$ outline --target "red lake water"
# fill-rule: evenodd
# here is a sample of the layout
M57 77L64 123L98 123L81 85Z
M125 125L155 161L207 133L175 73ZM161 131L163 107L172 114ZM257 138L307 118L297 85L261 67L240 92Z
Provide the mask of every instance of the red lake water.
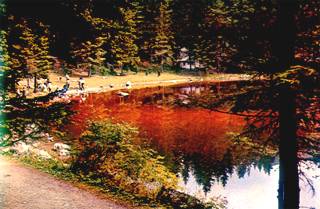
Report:
M198 107L188 107L177 105L175 100L187 105L189 101L188 95L215 94L220 94L223 89L229 88L233 83L212 84L208 83L197 83L199 84L180 85L169 87L157 87L126 91L130 96L119 96L118 91L96 94L90 94L82 101L75 102L72 109L77 113L71 117L71 123L66 128L73 137L77 138L85 128L87 121L109 119L118 122L126 122L138 127L142 137L146 138L150 145L168 158L181 180L180 185L182 191L200 197L210 198L219 196L227 198L229 209L268 209L277 208L278 166L277 156L255 156L248 154L246 149L231 149L232 141L230 134L240 132L245 124L244 117L213 111ZM314 186L317 194L312 195L308 186L300 181L301 193L301 206L308 207L320 208L320 197L317 193L320 189L319 179L314 179ZM312 164L309 170L305 169L307 176L312 177L320 173L318 167Z

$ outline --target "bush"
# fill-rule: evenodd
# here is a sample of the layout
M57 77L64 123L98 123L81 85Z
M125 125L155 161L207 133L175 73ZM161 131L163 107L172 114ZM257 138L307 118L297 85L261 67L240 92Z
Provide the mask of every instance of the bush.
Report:
M144 197L155 199L157 195L162 188L174 189L177 184L177 177L162 163L163 157L159 156L155 151L145 146L138 145L133 142L139 139L137 129L127 124L114 124L109 121L102 121L100 122L92 122L86 131L82 134L80 139L81 143L81 147L77 156L72 165L72 171L78 173L85 178L97 179L104 184L112 185L131 193Z
M102 65L99 69L101 75L103 76L110 75L111 74L111 70L103 66Z

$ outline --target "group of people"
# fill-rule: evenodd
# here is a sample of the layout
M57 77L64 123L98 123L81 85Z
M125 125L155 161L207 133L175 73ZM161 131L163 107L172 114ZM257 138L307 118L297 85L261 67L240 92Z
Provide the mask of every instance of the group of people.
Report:
M58 90L58 88L54 91L52 82L51 82L49 78L43 79L38 79L37 82L37 88L38 92L46 92L54 94L56 93L60 96L65 95L70 88L71 84L70 76L67 73L65 76L65 84L64 84L62 89ZM28 94L28 90L32 88L30 86L30 82L28 79L27 85L28 83L27 87L23 85L23 88L18 88L17 93L18 97L24 97ZM80 77L77 83L78 83L78 90L83 93L85 90L85 79L82 77ZM123 86L127 89L131 89L132 87L132 83L131 81L127 81ZM114 84L109 84L110 89L114 88ZM59 82L63 82L63 77L59 77Z
M84 91L85 89L85 81L83 77L80 77L78 81L78 88L80 91ZM69 89L71 84L70 78L68 74L66 74L65 78L66 80L66 84L65 82L64 88ZM62 81L62 77L59 77L59 81Z
M24 85L20 91L19 87L16 91L17 97L20 97L25 98L27 96L28 92L27 88L26 88Z
M53 90L53 86L51 81L50 81L48 77L47 79L37 79L37 81L36 90L39 92L47 92L51 93ZM28 77L27 84L24 84L20 82L18 82L18 87L16 91L17 96L20 97L26 97L31 89L30 82L29 78Z
M48 79L50 78L48 78L44 80L44 82L41 80L38 81L38 90L41 92L47 92L51 93L53 89L52 88L52 82Z

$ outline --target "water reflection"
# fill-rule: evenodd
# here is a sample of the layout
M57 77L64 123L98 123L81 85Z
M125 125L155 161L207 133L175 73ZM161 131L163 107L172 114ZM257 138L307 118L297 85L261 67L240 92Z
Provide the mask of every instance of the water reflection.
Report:
M266 174L270 174L272 167L276 162L274 157L270 157L264 156L260 157L260 160L256 160L252 159L250 160L246 159L245 162L235 154L231 154L231 152L227 152L224 156L222 160L212 160L208 162L204 162L202 157L186 156L187 160L184 160L182 164L181 175L185 183L188 182L189 177L191 172L193 177L196 181L199 186L202 186L202 190L206 193L211 192L211 186L216 183L220 184L223 186L227 185L228 181L231 176L235 175L239 178L243 178L250 174L252 168L257 169L261 172L263 170Z
M229 93L238 89L243 84L228 83L216 84L204 83L185 86L178 86L167 88L163 87L151 88L130 91L128 97L119 97L115 91L102 94L90 94L85 102L74 104L73 110L78 112L72 119L72 124L67 127L75 138L85 129L85 120L96 120L111 118L115 121L126 121L139 127L142 136L148 139L150 144L161 153L167 156L167 163L180 175L182 180L181 184L186 192L192 194L203 192L208 197L221 195L226 196L229 202L229 208L239 209L248 208L277 208L277 196L279 172L277 159L274 152L261 154L260 150L249 149L241 146L235 146L230 136L230 132L240 132L245 123L244 117L211 111L197 107L187 108L192 102L193 96L210 94L219 97L219 95ZM301 187L301 206L320 208L319 195L311 196L307 187ZM319 172L319 168L308 169L303 170L308 174L312 172ZM319 184L315 179L316 191L319 191Z
M220 195L226 197L228 201L228 208L233 209L240 209L244 208L249 209L270 209L278 207L278 201L276 195L278 187L278 175L279 169L278 165L273 165L273 166L269 174L262 172L257 168L252 168L249 173L242 178L239 178L237 174L232 174L229 178L227 184L223 186L221 183L214 183L211 187L210 192L206 194L207 198ZM318 195L314 196L310 190L310 187L302 181L300 183L301 193L300 197L301 203L301 208L320 208L320 200ZM190 177L186 183L182 182L180 184L182 187L187 188L187 192L192 195L203 196L204 194L200 187L191 171L190 173ZM320 183L315 178L314 184L316 191L320 191ZM309 175L318 173L316 168L308 171Z

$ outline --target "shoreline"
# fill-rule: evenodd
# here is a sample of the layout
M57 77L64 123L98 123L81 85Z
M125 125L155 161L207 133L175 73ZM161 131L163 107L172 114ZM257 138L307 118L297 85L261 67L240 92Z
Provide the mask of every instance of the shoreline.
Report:
M124 76L99 76L85 77L85 90L79 91L78 84L79 76L70 76L69 84L70 84L69 90L64 94L69 97L79 96L84 94L101 93L109 92L114 91L124 91L132 89L138 89L154 87L161 86L171 86L185 84L189 84L203 82L226 82L243 81L250 80L252 76L245 74L212 74L205 76L186 75L182 74L168 73L163 73L159 78L157 75L153 74L147 76L141 73L136 74L132 74ZM53 73L49 73L49 78L52 84L52 92L63 88L66 83L66 78L61 76L60 74ZM45 96L50 92L45 91L34 93L32 87L27 94L27 98L34 98L40 96ZM22 81L20 86L26 87L28 81ZM131 83L130 88L126 87L127 82ZM44 83L44 79L41 79L40 83ZM33 82L31 81L31 86L33 86Z
M138 82L132 83L132 87L128 88L124 85L114 85L112 88L108 86L92 87L93 86L88 87L83 91L79 91L79 90L75 88L71 88L66 94L66 95L71 96L78 96L82 94L86 94L103 93L115 91L123 91L135 89L150 88L160 86L170 87L171 86L185 84L189 84L203 82L217 83L218 82L228 82L245 81L250 79L251 77L247 75L243 75L246 77L242 77L237 75L238 76L232 79L227 79L207 78L203 78L197 77L192 79L192 78L179 79L155 81L142 82Z

